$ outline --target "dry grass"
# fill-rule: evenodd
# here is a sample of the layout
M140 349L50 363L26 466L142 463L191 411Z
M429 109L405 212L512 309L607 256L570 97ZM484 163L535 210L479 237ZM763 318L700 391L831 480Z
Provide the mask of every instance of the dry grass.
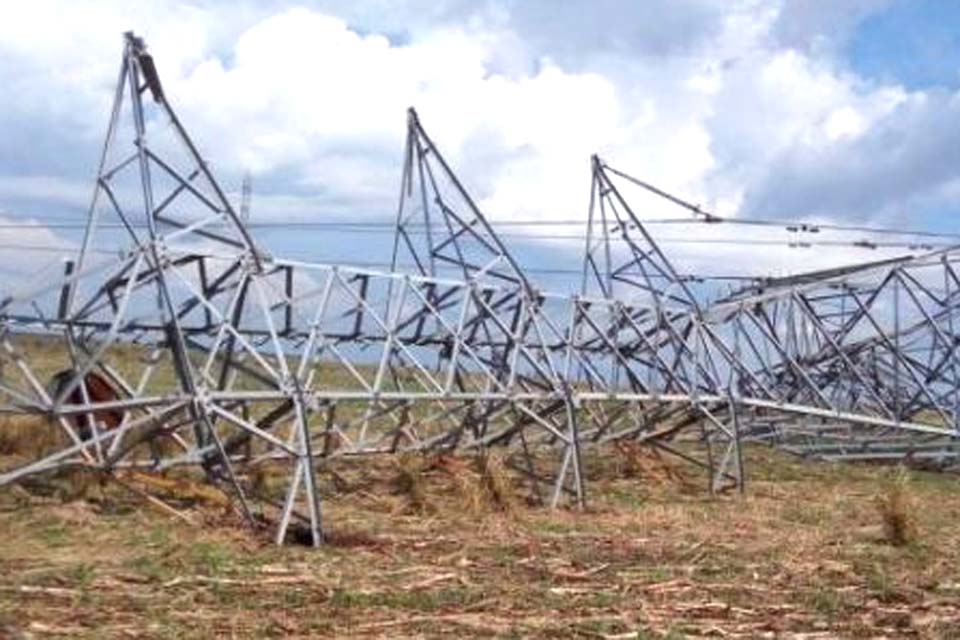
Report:
M667 460L657 449L631 441L616 442L614 446L615 455L613 469L614 473L622 477L647 481L676 483L685 486L690 485L690 479L684 474L684 470Z
M12 456L28 460L33 460L54 450L65 443L65 438L62 431L55 425L43 418L29 415L1 415L0 420L0 456Z
M465 512L479 517L492 512L508 514L513 512L518 504L518 486L515 479L507 469L501 452L493 450L483 450L470 457L462 457L445 454L434 455L424 470L425 474L435 473L442 476L453 485L453 492L459 499L459 507Z
M218 495L189 475L151 476L125 473L123 486L91 473L68 473L0 490L0 637L503 637L654 638L709 637L773 638L892 637L960 638L960 494L957 476L876 467L804 464L763 450L748 450L749 483L746 497L708 495L704 478L653 450L628 443L587 457L589 509L584 513L528 507L528 488L497 450L466 457L444 455L338 461L321 473L329 545L321 550L273 547L263 533L243 529ZM41 419L0 417L0 470L54 447L62 435ZM247 480L255 492L281 497L287 472L264 464L249 471ZM56 351L40 342L31 349L51 353L43 371L64 366ZM160 508L147 494L168 501L177 511Z
M709 637L774 638L891 637L953 638L960 636L960 548L956 543L960 499L957 477L903 470L902 495L918 532L898 547L889 543L878 518L876 495L891 488L890 470L876 467L802 464L764 451L749 451L751 480L746 497L715 497L687 488L668 459L641 461L640 467L672 467L627 478L612 471L623 462L614 451L590 460L589 510L585 513L525 507L521 480L498 458L439 457L337 461L342 491L335 491L329 472L323 473L324 511L331 545L317 551L299 547L275 548L260 534L245 530L217 504L203 499L176 504L194 522L190 525L111 483L90 490L82 500L64 493L42 495L19 488L0 492L0 633L28 633L38 637L509 637L654 638ZM412 496L427 508L411 509Z
M495 510L508 513L513 512L516 505L515 489L512 485L504 460L503 454L495 450L483 450L475 459L484 504L488 505Z
M478 516L492 512L511 513L517 504L519 487L505 465L502 454L496 451L484 450L472 456L463 457L446 454L423 455L404 454L393 459L389 484L392 494L402 499L401 511L413 514L435 513L438 509L437 498L429 488L439 481L451 484L452 494L457 497L459 510Z
M885 538L890 544L897 546L903 546L915 540L917 534L915 505L909 489L909 483L910 477L903 467L898 467L887 482L883 492L877 499L876 505L882 521Z
M393 494L401 497L406 501L406 512L417 514L423 514L432 510L433 506L427 496L424 478L425 463L422 456L411 454L404 454L393 459L394 472L390 482Z

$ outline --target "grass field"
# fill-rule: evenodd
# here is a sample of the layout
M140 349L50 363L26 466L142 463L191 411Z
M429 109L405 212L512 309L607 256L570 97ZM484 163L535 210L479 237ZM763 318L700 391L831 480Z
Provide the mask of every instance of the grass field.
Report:
M678 638L694 636L830 638L835 637L960 638L960 480L954 476L871 467L805 463L764 450L750 450L747 495L710 496L697 476L684 477L666 463L635 451L610 451L592 462L588 512L550 511L525 505L519 481L498 468L455 458L372 460L340 466L337 492L327 474L325 508L330 544L321 550L273 546L261 535L245 529L217 502L198 490L175 504L189 522L154 506L132 491L90 477L54 478L41 486L5 488L0 498L0 636L15 637L497 637Z

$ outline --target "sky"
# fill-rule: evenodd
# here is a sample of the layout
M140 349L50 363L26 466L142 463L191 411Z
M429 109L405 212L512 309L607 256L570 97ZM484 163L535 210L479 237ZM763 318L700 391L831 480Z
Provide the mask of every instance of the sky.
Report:
M960 3L949 0L567 0L478 0L262 1L162 0L142 1L34 0L6 7L0 26L0 82L5 95L0 117L0 221L84 220L119 63L122 32L132 29L147 40L174 107L233 198L246 171L254 177L253 221L387 219L395 215L407 106L415 106L424 125L492 222L512 220L586 220L591 154L720 215L960 232L960 30ZM825 252L788 248L789 234L779 229L766 235L783 246L687 246L673 229L656 229L667 251L685 270L714 273L750 267L777 273L826 264ZM259 234L276 254L319 260L383 260L387 239L273 230ZM582 228L548 227L566 240L507 238L535 266L579 267ZM25 230L0 227L0 251L17 242L69 246L77 239L55 226ZM686 215L637 193L637 212L650 218ZM744 229L696 228L678 235L740 239ZM875 260L877 251L848 249L831 253L835 261Z

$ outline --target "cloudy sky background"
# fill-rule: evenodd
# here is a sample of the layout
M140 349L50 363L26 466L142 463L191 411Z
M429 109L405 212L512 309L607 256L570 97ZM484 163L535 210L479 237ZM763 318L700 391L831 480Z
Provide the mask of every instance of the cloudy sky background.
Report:
M83 220L115 82L123 30L134 29L149 43L172 103L229 192L236 194L244 171L253 172L253 220L387 220L395 213L407 106L416 106L423 123L492 220L581 220L587 215L590 153L721 215L812 220L960 232L960 3L943 0L651 0L641 1L454 0L269 2L36 0L7 7L0 25L0 81L5 97L0 115L0 218L9 221ZM720 239L747 234L742 228L655 229L684 270L717 272L751 268L781 273L838 261L877 259L883 251L788 249L789 233L779 229L762 236L784 244L760 247L670 244L680 236ZM276 253L316 259L384 260L381 241L340 235L272 230L261 235ZM535 242L519 236L510 241L532 266L579 268L580 243L574 240ZM0 250L19 241L68 245L76 238L59 229L4 229L0 224ZM636 193L638 213L652 218L682 215ZM577 235L579 228L554 227L558 235Z

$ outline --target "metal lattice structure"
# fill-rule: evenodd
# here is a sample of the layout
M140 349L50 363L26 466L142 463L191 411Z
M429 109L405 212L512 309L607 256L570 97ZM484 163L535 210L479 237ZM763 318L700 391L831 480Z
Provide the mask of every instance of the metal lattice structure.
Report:
M594 159L581 295L543 292L517 261L410 110L392 261L388 272L287 260L262 252L178 119L142 41L128 34L83 244L60 280L12 294L0 303L0 411L45 417L62 432L61 445L0 474L0 485L66 466L163 469L192 464L231 495L250 523L273 523L278 544L289 538L291 523L303 524L313 545L323 540L318 468L339 458L409 451L474 451L503 446L536 493L554 507L566 498L582 507L586 494L584 450L626 438L648 444L707 471L712 490L744 485L742 444L750 439L824 457L956 457L960 398L954 319L960 283L954 268L957 249L757 283L725 296L678 274L617 187L617 180L630 180L682 205L686 204ZM287 482L283 499L254 495L248 476L261 464L283 470ZM40 358L22 338L41 333L52 356Z

